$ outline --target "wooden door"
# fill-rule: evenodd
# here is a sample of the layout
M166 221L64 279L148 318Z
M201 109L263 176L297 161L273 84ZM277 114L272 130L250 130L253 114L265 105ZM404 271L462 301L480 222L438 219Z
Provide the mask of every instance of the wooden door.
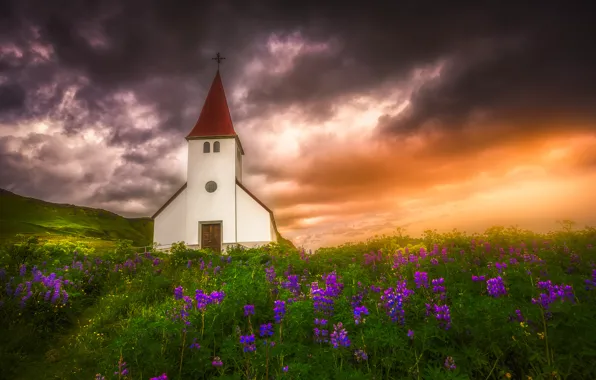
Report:
M210 248L217 253L221 252L221 223L214 223L212 224L201 224L201 248L205 249Z

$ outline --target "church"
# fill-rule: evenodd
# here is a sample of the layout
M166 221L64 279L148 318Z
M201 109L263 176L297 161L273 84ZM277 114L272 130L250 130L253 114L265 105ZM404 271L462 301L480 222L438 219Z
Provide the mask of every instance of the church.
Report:
M231 246L255 247L277 241L278 233L273 212L242 184L242 160L245 153L239 137L235 131L228 106L222 81L218 67L198 120L194 127L186 137L188 149L187 182L151 217L154 221L154 241L160 249L167 249L174 243L182 241L189 247L206 249L210 248L217 252L222 251Z

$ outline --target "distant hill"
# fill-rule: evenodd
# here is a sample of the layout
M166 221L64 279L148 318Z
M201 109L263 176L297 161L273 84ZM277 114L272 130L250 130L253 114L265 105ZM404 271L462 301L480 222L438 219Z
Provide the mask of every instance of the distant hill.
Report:
M107 240L127 239L132 241L135 246L152 245L153 221L149 218L126 218L108 211L103 210L66 204L57 204L18 195L0 188L0 240L12 239L17 234L28 234L40 236L53 236L57 235L96 238Z

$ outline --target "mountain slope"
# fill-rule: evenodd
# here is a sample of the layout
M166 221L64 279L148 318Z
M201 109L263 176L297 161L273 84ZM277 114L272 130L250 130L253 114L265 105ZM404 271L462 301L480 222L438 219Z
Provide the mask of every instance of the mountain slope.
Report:
M23 197L6 190L0 189L0 239L4 240L12 238L17 234L30 234L42 236L54 236L58 235L97 238L104 240L128 239L138 246L151 245L153 230L153 221L149 218L126 218L104 210L65 204L59 204L42 201L34 198Z

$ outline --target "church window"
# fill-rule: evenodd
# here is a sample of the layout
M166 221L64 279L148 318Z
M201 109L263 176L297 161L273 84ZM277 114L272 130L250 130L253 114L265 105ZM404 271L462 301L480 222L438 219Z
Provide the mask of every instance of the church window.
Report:
M213 150L215 152L220 152L220 143L221 142L217 141L215 143L214 141Z
M210 143L208 142L204 142L203 147L203 153L210 153Z

